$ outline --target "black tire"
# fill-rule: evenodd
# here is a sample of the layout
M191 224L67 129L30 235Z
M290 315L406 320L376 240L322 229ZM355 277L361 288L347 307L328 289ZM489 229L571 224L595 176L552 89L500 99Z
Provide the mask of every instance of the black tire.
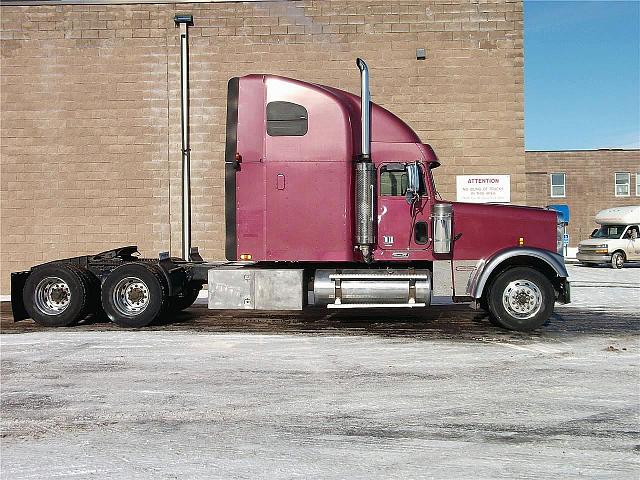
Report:
M182 294L178 296L171 297L169 303L169 311L174 312L178 312L183 310L191 306L197 299L202 287L201 283L192 283L185 286Z
M622 251L617 251L612 254L611 261L611 265L613 269L622 269L626 260L625 255Z
M89 279L89 274L78 266L69 264L51 264L35 269L28 278L23 289L23 302L30 317L38 324L49 327L56 327L69 326L85 318L95 304L95 298L96 292Z
M547 277L538 271L527 267L515 267L507 270L498 275L492 283L488 295L488 304L493 322L506 329L520 331L532 331L544 324L552 314L555 301L555 290Z
M82 277L84 282L87 287L87 296L86 294L87 304L85 316L93 314L101 310L100 291L101 286L98 278L91 272L87 269L72 264L67 266L77 271ZM78 319L82 321L82 318Z
M162 315L168 304L168 285L162 272L157 266L144 263L128 263L118 267L109 274L103 283L101 297L103 310L109 319L114 323L122 327L137 328L147 326Z

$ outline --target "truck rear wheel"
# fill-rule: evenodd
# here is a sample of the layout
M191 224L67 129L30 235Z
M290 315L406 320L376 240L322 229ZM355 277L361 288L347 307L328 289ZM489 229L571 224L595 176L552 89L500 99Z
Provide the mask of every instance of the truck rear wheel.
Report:
M193 284L189 284L185 286L182 295L180 296L171 297L169 303L169 310L173 312L178 312L183 310L191 306L197 299L202 287L201 283L195 283Z
M515 267L502 272L492 283L488 296L488 306L494 321L499 325L507 329L521 331L532 331L544 324L552 314L555 301L555 293L551 282L541 273L536 270L525 267Z
M96 293L91 283L89 275L84 270L77 266L69 264L52 264L34 270L26 281L23 293L23 301L28 314L38 324L49 327L69 326L84 318L95 304L94 297Z
M157 266L143 263L128 263L117 268L108 275L102 286L102 307L108 318L117 325L125 327L136 328L147 326L159 317L167 307L168 299L168 288L166 280Z

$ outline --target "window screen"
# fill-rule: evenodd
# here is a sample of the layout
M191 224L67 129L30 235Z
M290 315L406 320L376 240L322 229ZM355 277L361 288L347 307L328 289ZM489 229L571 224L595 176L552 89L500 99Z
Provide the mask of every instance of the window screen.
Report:
M551 187L551 197L566 197L565 180L565 173L550 173Z
M623 172L623 173L619 172L615 174L615 196L630 196L630 173Z
M267 103L267 132L269 136L304 136L308 130L308 113L305 107L294 103L281 101L275 101Z

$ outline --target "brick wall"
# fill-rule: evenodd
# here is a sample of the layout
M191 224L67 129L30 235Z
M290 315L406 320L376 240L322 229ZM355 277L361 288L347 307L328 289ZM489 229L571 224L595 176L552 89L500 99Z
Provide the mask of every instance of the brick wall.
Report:
M445 0L308 1L115 5L1 6L1 267L0 292L7 293L9 272L24 269L37 262L108 249L122 244L138 244L146 256L171 248L174 254L180 253L180 173L179 42L172 18L176 12L192 12L196 25L190 29L191 51L193 241L208 259L222 258L224 245L223 166L226 83L229 77L259 72L280 74L359 92L359 76L353 60L360 55L370 64L372 99L400 116L435 148L444 166L435 172L442 195L455 199L455 174L511 173L513 202L525 203L523 100L522 2L498 0L485 2ZM426 48L427 60L417 62L415 55L417 48Z
M595 227L594 218L598 211L615 206L640 205L640 193L636 189L636 176L640 174L640 150L585 150L587 151L525 152L528 205L537 206L545 206L551 204L568 204L570 209L570 222L568 230L570 237L570 246L575 247L580 240L586 239ZM615 172L630 172L630 195L626 197L615 197ZM550 194L550 173L565 173L565 198L552 198Z

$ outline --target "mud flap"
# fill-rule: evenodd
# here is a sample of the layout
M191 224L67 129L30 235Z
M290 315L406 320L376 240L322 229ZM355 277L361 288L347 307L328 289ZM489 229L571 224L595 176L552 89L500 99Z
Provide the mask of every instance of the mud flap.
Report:
M565 304L571 303L571 292L570 283L568 279L564 278L560 286L560 294L557 300L558 303Z
M24 271L22 272L15 272L11 273L11 301L13 317L14 321L23 320L29 318L29 316L24 306L23 297L23 292L25 284L31 272L29 271Z

